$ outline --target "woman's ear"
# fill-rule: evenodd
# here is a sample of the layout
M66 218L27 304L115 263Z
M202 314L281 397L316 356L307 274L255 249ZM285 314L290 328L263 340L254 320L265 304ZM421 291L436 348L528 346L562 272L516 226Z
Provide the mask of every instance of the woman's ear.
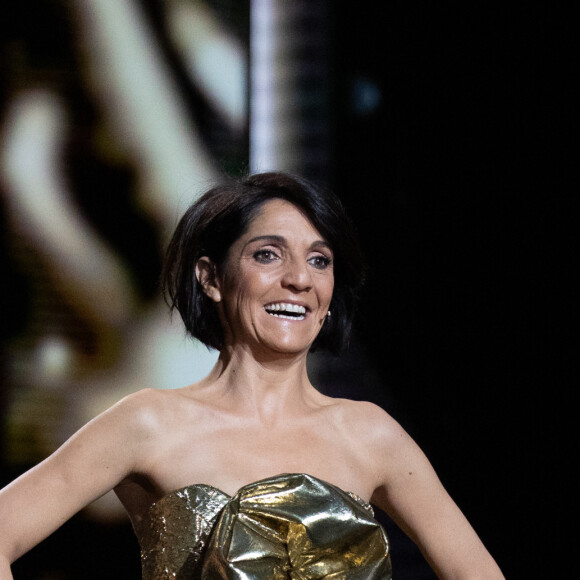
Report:
M203 256L197 261L195 269L196 277L206 295L216 303L221 302L222 298L217 278L217 274L215 265L209 257Z

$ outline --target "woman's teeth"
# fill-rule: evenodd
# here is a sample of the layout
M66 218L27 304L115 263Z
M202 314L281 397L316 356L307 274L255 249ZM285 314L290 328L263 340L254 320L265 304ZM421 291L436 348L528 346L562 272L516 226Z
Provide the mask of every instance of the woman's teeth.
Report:
M306 309L304 306L286 303L276 303L274 304L270 304L265 307L266 311L272 316L294 320L301 320L305 319Z

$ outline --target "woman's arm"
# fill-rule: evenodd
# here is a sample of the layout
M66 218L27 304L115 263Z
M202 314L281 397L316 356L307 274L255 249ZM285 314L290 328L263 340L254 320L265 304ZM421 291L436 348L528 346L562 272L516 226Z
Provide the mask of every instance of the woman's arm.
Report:
M427 458L410 436L392 419L384 414L375 440L376 450L383 457L382 470L378 475L380 483L372 497L372 502L384 510L417 545L439 578L444 579L475 579L498 580L505 578L499 568L463 514L444 488Z
M143 404L144 394L137 393L126 398L90 422L75 434L51 456L0 491L0 580L12 578L6 567L53 532L82 508L114 487L136 469L142 455L144 443L147 439L148 420L146 408Z
M13 580L13 578L8 560L1 556L0 557L0 580Z

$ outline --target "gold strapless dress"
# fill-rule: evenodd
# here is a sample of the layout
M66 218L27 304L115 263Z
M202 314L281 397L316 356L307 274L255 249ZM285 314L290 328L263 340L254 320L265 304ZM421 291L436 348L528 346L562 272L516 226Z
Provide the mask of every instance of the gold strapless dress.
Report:
M152 505L138 535L141 548L143 580L175 579L180 580L276 580L283 579L384 580L392 577L388 538L384 530L374 518L371 506L353 494L307 474L283 474L246 485L232 497L211 486L195 484L169 493Z

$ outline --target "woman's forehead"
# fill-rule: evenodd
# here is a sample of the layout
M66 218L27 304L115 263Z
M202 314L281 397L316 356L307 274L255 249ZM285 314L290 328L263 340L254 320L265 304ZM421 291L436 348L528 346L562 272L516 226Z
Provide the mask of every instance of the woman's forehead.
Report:
M323 240L324 238L312 223L307 215L303 210L287 200L275 198L267 201L261 205L258 211L248 225L242 237L254 236L257 232L261 232L261 235L276 235L280 236L285 233L289 235L307 235L310 237Z

